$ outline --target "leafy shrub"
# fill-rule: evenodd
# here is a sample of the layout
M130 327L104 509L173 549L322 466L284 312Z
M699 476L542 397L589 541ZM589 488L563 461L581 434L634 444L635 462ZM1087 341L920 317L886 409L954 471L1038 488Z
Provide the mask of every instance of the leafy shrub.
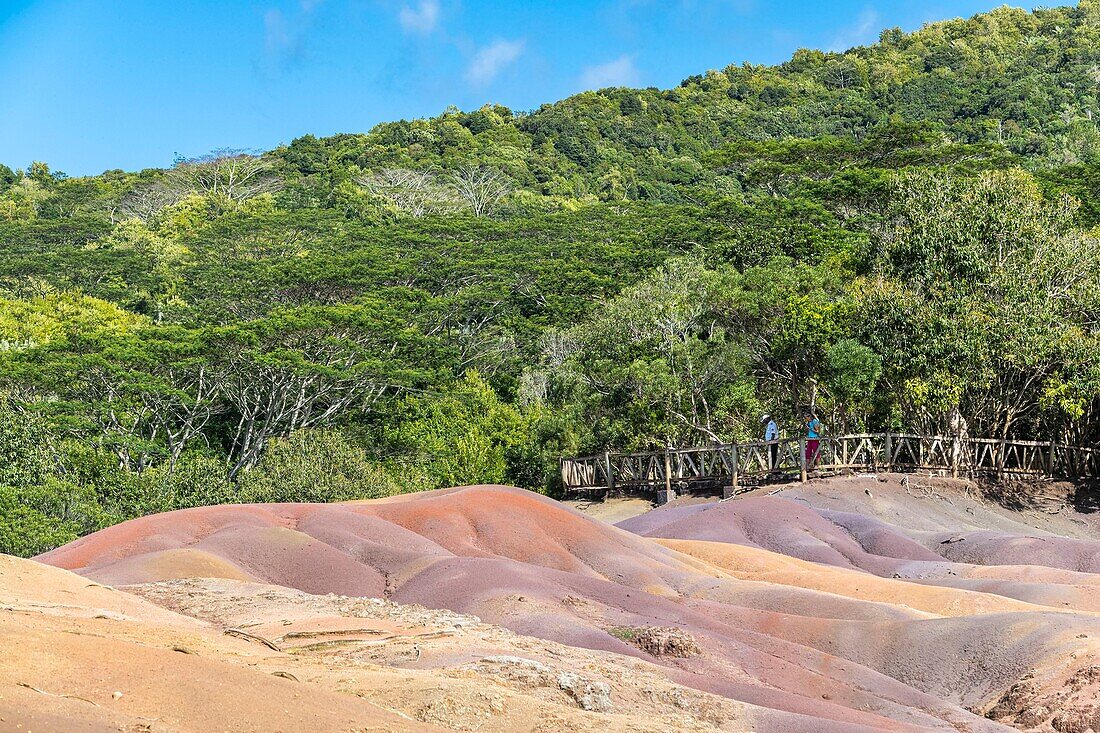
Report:
M285 438L276 439L271 442L257 467L241 476L237 500L243 502L327 502L384 497L409 491L411 486L398 480L382 465L368 456L364 450L338 431L328 430L300 430Z
M465 378L441 395L421 395L408 397L398 406L397 415L387 437L391 447L402 456L402 465L415 474L423 474L432 488L481 483L508 483L514 477L510 467L521 467L529 442L528 421L515 407L501 401L490 385L475 372L468 372Z
M43 425L31 415L14 411L0 398L0 485L17 486L42 483L52 472L52 468L47 447L48 434Z
M91 490L65 482L50 479L46 484L23 487L0 486L0 552L25 557L36 555L66 543L109 524L116 519L103 512Z
M183 455L172 471L165 463L147 472L149 481L154 483L173 508L183 508L240 502L239 491L227 477L228 467L226 460L204 455Z

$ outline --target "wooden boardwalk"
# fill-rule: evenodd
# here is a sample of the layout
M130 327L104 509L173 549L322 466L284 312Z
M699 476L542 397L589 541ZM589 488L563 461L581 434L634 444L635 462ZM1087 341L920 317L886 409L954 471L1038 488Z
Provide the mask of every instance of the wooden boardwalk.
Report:
M1070 446L1059 443L971 438L957 438L894 433L877 433L824 437L820 441L817 461L812 465L806 460L806 439L783 439L771 442L752 442L637 453L608 452L601 455L560 459L561 480L566 491L634 490L657 491L659 504L672 499L678 490L704 489L721 490L726 497L736 493L742 483L757 484L781 480L805 480L811 471L931 471L966 477L1018 475L1046 476L1071 479L1100 478L1100 449Z

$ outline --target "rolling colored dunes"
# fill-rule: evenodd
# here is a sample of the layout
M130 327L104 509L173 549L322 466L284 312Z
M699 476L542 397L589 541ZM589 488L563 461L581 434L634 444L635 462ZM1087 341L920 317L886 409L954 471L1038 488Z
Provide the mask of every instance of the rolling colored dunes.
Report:
M991 517L992 530L981 530L982 517L963 511L973 522L961 523L949 513L926 525L907 521L905 529L886 520L898 506L918 514L925 499L910 499L894 484L875 486L881 505L865 506L871 493L839 481L790 491L791 497L755 496L719 503L667 506L612 527L531 492L496 486L467 487L363 503L210 507L152 516L110 528L37 558L103 584L126 585L198 577L263 583L318 594L371 596L469 614L529 637L653 663L673 683L736 702L747 712L717 725L718 729L792 731L957 730L982 731L1100 725L1100 657L1099 542L1087 536L1064 536ZM638 642L636 630L675 628L692 639L691 653L665 654ZM970 510L993 512L976 502Z

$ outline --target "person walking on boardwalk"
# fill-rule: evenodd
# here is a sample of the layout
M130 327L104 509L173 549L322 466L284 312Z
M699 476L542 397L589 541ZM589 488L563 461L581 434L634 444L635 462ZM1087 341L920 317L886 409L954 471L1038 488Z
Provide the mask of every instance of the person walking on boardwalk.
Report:
M820 438L824 431L824 426L811 409L807 408L803 413L803 419L806 430L806 452L805 454L808 471L813 469L818 459L820 451Z
M769 466L768 464L769 471L773 472L777 469L778 463L778 444L779 432L777 424L773 418L768 414L764 414L761 419L762 424L766 424L764 436L764 441L768 444Z

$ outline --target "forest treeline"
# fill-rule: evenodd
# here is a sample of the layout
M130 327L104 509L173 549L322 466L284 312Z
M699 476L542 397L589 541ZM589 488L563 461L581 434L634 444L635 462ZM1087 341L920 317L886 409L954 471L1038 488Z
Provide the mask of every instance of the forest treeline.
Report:
M1007 8L910 32L886 30L877 44L834 54L802 49L781 66L734 66L687 79L674 90L605 89L521 113L498 106L380 125L367 133L303 138L269 152L218 151L161 169L69 178L40 162L17 172L0 165L0 551L31 555L108 524L145 513L218 502L347 499L474 482L503 482L554 493L558 455L742 440L757 434L765 410L791 435L797 409L811 403L831 430L944 430L962 418L971 434L1094 443L1100 438L1100 1L1082 0L1078 6L1028 12Z

